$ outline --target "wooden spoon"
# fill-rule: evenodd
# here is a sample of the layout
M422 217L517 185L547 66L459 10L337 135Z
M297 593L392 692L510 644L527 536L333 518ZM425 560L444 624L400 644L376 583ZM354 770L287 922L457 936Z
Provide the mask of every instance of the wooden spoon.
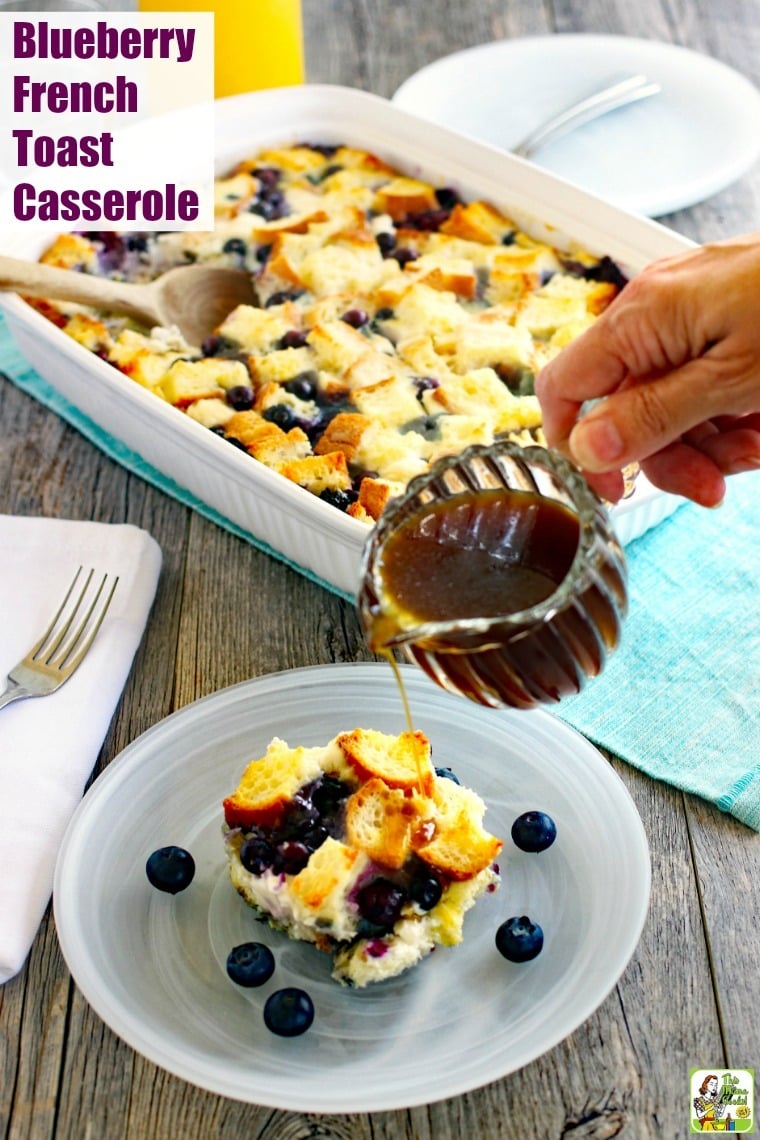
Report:
M189 345L199 346L239 304L257 305L250 273L241 269L196 265L173 268L151 282L143 284L126 283L71 270L0 256L0 291L15 291L28 296L73 301L102 310L123 314L150 326L177 326Z

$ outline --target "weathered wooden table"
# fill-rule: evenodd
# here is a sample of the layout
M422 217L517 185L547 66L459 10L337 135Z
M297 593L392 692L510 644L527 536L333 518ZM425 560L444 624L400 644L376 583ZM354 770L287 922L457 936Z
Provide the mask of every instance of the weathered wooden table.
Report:
M641 813L651 846L653 881L650 915L640 943L618 985L588 1021L555 1049L508 1078L461 1097L413 1110L353 1116L310 1117L242 1104L200 1091L143 1060L111 1033L83 1000L62 961L51 915L46 917L23 972L0 990L0 1134L8 1140L55 1137L67 1140L240 1137L279 1140L313 1137L440 1140L463 1136L486 1140L535 1138L681 1137L689 1133L689 1067L752 1066L760 1061L757 915L760 911L759 838L713 808L644 777L612 758ZM106 458L65 423L0 378L0 512L134 523L151 531L163 548L164 566L152 618L100 758L102 767L142 731L194 699L251 676L303 665L367 659L354 608L172 500ZM676 42L719 58L760 83L760 16L755 0L699 0L675 5L663 0L557 0L552 6L521 0L361 0L304 0L309 80L358 86L388 97L417 68L449 52L496 38L558 31L620 33ZM757 228L760 170L756 169L705 203L663 219L667 224L699 241Z

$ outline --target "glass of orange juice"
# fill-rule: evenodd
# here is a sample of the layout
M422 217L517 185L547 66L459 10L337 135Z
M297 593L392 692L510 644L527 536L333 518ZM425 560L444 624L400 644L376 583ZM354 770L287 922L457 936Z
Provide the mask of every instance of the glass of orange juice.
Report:
M215 65L215 97L219 98L257 89L301 84L304 80L303 44L301 10L301 0L206 0L139 0L139 10L144 12L169 11L183 12L198 11L214 13L215 37L214 53Z

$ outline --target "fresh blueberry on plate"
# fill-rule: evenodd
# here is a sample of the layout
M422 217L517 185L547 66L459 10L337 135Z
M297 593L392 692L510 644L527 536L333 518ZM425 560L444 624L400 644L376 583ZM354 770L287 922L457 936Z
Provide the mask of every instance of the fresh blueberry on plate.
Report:
M175 894L187 888L192 881L195 873L195 864L192 856L187 850L175 845L169 845L154 851L149 857L146 863L146 874L152 886L166 893Z
M267 1000L264 1009L264 1022L268 1029L277 1036L290 1037L301 1035L311 1026L314 1018L314 1005L307 992L295 987L287 987L274 992Z
M249 942L234 947L230 952L227 958L226 967L227 973L231 980L237 984L249 988L263 985L273 974L275 967L274 957L270 949L264 944L255 942Z
M497 930L495 939L497 948L504 958L513 962L526 962L535 958L542 950L544 938L542 928L527 916L511 917L501 924Z
M552 818L543 811L533 810L524 813L515 820L511 829L511 836L517 847L526 852L542 852L552 845L556 838L556 826Z

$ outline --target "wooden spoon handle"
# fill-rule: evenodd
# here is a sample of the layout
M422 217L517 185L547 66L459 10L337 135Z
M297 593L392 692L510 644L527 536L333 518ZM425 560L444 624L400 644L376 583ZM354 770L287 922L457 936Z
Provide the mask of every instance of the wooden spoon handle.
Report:
M17 291L23 295L72 301L100 309L122 313L139 320L156 322L156 316L145 290L140 286L122 282L116 282L106 278L0 255L0 291Z

